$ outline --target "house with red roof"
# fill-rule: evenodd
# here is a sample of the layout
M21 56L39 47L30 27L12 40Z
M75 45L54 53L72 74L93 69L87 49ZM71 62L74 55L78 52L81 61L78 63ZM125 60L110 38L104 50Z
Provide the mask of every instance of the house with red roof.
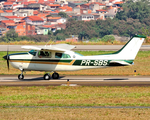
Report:
M34 10L33 12L34 16L37 16L39 14L38 10Z
M55 10L56 9L62 6L58 4L48 4L47 7L47 9Z
M58 10L62 12L65 12L72 11L72 7L66 6L62 6L64 7L59 7Z
M106 5L99 2L93 2L89 5L89 9L93 10L92 11L92 12L96 12L96 10L103 9Z
M5 20L9 20L9 19L3 16L0 16L0 21Z
M54 24L62 24L66 23L66 18L56 17L48 17L47 19L47 23Z
M96 13L103 14L109 13L107 12L109 11L102 9L98 9L100 10L96 10Z
M48 4L54 4L55 2L55 0L38 0L38 3L47 5Z
M20 21L16 23L17 25L15 29L15 30L18 34L20 36L25 36L27 32L26 29L26 22L23 20Z
M13 2L6 2L3 4L3 8L4 10L11 9L12 8Z
M0 10L0 13L4 13L4 11L2 10Z
M88 3L80 5L80 8L85 9L89 9L89 7L90 3Z
M115 2L114 5L117 5L119 7L121 7L119 6L125 2L121 1L119 2Z
M0 12L0 16L13 16L13 10L4 10Z
M105 13L105 18L109 18L113 19L117 13L118 9L119 7L120 9L120 7L113 5L115 6L109 6L107 11L109 12L106 14Z
M11 16L3 16L9 20L13 20L15 22L19 22L23 17Z
M42 26L46 28L50 31L55 32L57 30L65 29L66 28L66 24L54 24L50 25L44 25Z
M36 15L44 20L44 24L45 22L46 24L47 18L46 16L50 14L44 13L40 13Z
M13 4L12 7L12 9L23 8L25 6L22 4Z
M36 35L37 34L36 31L35 25L29 24L26 23L26 35Z
M15 29L16 25L14 21L12 20L2 20L0 26L2 28L6 28L7 30L11 29Z
M55 24L51 24L53 25L43 25L43 27L48 29L50 31L55 32L57 28L56 29Z
M15 17L16 16L25 17L30 16L34 16L34 9L30 8L28 8L24 7L26 8L20 8L14 12Z
M34 25L43 25L44 24L44 20L41 18L37 16L29 16L24 18L21 20L25 20L27 24Z
M80 14L88 14L92 12L92 10L91 9L87 9L81 8L80 10Z

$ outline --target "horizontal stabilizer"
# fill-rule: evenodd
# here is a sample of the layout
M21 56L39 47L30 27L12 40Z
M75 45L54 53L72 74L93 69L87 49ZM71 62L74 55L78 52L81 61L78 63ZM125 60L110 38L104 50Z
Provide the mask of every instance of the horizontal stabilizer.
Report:
M109 67L110 66L127 66L132 65L130 63L123 61L110 61Z

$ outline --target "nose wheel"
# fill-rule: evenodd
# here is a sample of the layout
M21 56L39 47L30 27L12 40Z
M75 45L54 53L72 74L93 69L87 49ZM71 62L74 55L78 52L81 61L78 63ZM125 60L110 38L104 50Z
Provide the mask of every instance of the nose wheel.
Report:
M50 78L50 74L46 74L43 76L44 80L50 80L51 76Z
M19 80L23 80L24 79L24 75L23 74L19 74L18 77Z
M21 70L21 74L18 75L18 79L21 80L25 79L24 78L24 74L23 76L24 69L19 69Z

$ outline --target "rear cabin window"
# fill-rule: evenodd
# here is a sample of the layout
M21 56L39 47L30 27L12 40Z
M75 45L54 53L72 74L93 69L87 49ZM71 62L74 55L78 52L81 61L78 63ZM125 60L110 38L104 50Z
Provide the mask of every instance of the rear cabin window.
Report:
M51 56L51 52L47 51L39 51L38 56L38 57L43 58L43 57L46 58L50 58Z
M71 58L70 55L62 53L55 53L55 58Z

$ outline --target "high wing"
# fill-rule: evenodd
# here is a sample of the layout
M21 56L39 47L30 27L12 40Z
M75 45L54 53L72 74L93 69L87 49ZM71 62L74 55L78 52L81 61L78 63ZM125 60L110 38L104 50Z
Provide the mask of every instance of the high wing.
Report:
M54 45L51 45L42 47L28 46L23 46L20 48L28 49L41 50L46 51L50 51L63 52L70 50L74 48L75 48L75 46L66 44L58 44Z

